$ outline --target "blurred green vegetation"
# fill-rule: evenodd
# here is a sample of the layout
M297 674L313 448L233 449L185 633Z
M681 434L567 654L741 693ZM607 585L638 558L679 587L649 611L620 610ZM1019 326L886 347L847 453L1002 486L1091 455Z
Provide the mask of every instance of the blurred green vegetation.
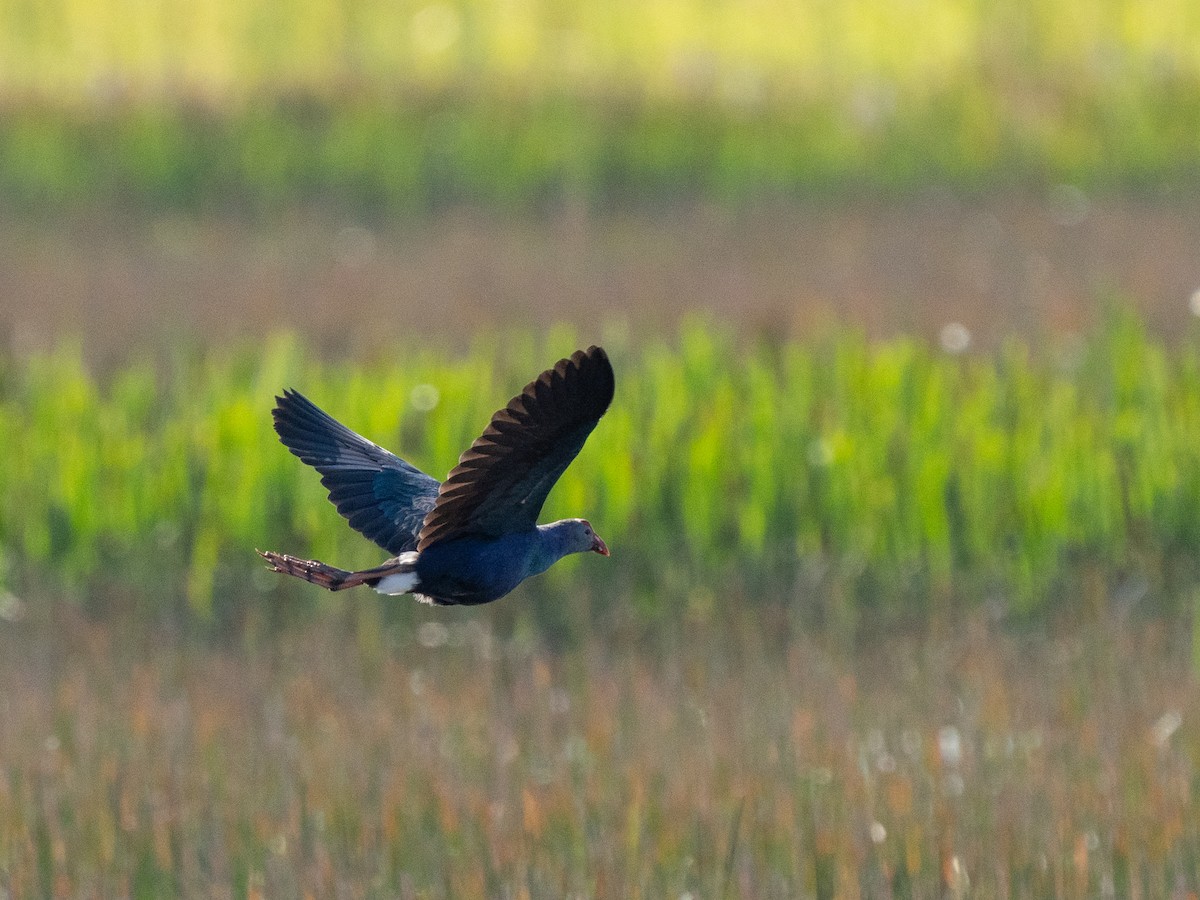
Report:
M993 353L959 355L904 337L873 343L844 328L802 342L756 342L695 322L671 340L606 337L618 375L618 399L552 495L544 516L587 515L614 549L611 563L563 564L535 584L560 594L586 582L651 616L710 609L715 595L806 602L806 587L819 582L838 621L937 613L949 604L989 602L1018 615L1052 608L1066 579L1084 577L1105 584L1130 571L1158 586L1195 579L1194 550L1200 540L1200 352L1191 338L1169 348L1145 334L1135 319L1115 313L1097 333L1041 353L1014 339ZM462 357L402 344L388 361L317 360L292 336L280 333L259 346L174 352L169 358L132 363L98 378L73 349L4 360L0 384L0 546L9 584L21 592L48 584L90 603L117 602L205 620L224 618L256 590L294 590L317 602L329 596L262 572L253 547L277 549L346 566L373 564L384 554L349 529L326 500L317 475L285 451L270 429L273 395L287 385L298 388L346 424L441 478L499 407L535 373L585 341L560 328L539 339L527 334L490 335Z
M163 0L3 0L0 4L0 197L17 208L43 211L73 204L140 205L263 212L298 203L327 203L370 212L419 211L461 201L527 206L563 203L612 204L704 197L720 201L846 190L904 191L934 181L968 189L1068 181L1092 188L1194 187L1200 144L1200 13L1195 3L1067 0L1011 4L948 0L838 4L816 0L700 3L669 0L604 3L386 3L376 0L214 1L184 9Z

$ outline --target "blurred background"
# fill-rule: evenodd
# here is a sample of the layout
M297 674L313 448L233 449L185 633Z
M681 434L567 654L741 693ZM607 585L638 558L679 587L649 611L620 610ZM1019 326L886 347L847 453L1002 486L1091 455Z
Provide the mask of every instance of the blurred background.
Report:
M0 895L637 897L1191 896L1199 892L1197 624L1200 524L1200 5L1183 1L655 0L648 2L0 0L0 788ZM546 517L586 515L613 549L612 560L570 560L491 607L431 611L401 599L326 594L262 571L255 546L362 567L383 556L339 519L315 476L274 439L273 394L293 386L353 428L441 478L495 410L540 370L588 343L604 343L617 367L618 399L551 498Z
M1194 202L1200 69L1194 4L1059 0L1045 5L912 0L900 4L752 3L429 3L357 0L198 4L6 2L0 11L2 282L10 341L26 347L51 345L63 331L86 332L96 352L187 335L251 337L290 325L329 345L376 344L381 318L450 343L482 327L644 320L657 329L696 309L777 333L806 333L817 316L849 321L880 335L906 331L928 336L950 319L989 339L1016 331L1077 330L1092 321L1097 296L1120 295L1158 327L1173 330L1199 280Z

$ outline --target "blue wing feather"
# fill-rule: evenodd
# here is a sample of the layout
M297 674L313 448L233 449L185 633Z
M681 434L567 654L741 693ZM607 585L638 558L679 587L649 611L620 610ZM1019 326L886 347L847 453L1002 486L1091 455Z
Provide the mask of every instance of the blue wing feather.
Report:
M290 451L319 472L331 500L353 528L393 555L415 549L422 522L436 500L439 482L393 454L342 425L298 392L285 390L273 411L276 432Z

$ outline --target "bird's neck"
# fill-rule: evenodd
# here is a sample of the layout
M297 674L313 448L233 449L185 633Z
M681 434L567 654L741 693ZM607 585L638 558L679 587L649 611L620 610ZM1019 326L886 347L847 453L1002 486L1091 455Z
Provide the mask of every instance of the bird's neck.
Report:
M530 561L530 575L542 574L556 562L573 551L569 544L570 535L565 527L561 527L566 523L557 522L537 527L533 550Z

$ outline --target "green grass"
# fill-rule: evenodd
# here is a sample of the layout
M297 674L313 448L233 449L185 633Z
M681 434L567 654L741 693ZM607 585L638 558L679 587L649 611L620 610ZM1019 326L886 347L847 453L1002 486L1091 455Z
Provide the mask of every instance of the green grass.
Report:
M328 92L342 85L383 85L395 90L480 79L510 91L625 86L655 97L702 96L739 106L753 103L758 96L789 98L849 91L857 87L895 88L904 96L932 96L943 83L983 82L986 74L1003 85L1033 83L1050 74L1056 82L1112 85L1131 93L1151 82L1200 76L1200 58L1193 39L1200 29L1200 14L1187 0L1167 0L1151 9L1133 0L1069 0L1010 6L955 0L916 0L904 7L873 1L849 6L809 0L761 0L751 7L729 0L619 0L600 6L576 0L551 4L361 0L286 0L282 2L216 0L202 7L180 8L166 0L131 3L126 0L7 0L0 8L4 51L0 56L0 87L9 95L61 97L83 103L129 96L136 100L193 96L217 103L283 92Z
M828 615L849 626L862 616L931 615L971 597L1015 614L1053 608L1064 584L1083 578L1117 587L1132 573L1155 593L1191 584L1200 529L1200 359L1193 334L1168 347L1147 335L1133 318L1115 314L1095 334L1042 352L1013 339L994 352L955 355L906 337L870 343L852 330L832 330L801 343L759 342L694 322L669 341L607 335L619 380L616 402L551 497L545 516L587 515L612 546L614 559L559 565L532 589L557 593L582 582L626 596L646 616L709 615L716 597L803 598L810 587L829 597ZM387 360L315 359L294 336L275 335L260 346L176 353L95 375L74 350L6 359L0 372L0 439L7 450L0 474L0 546L9 583L25 593L45 578L90 604L121 603L206 619L234 614L257 588L317 593L262 576L253 547L277 549L347 566L377 562L382 554L348 528L325 499L316 475L278 445L268 415L275 392L295 386L352 427L441 478L497 409L535 373L586 340L561 329L539 339L519 334L488 337L463 356L400 343Z
M1089 188L1195 188L1194 163L1200 148L1200 14L1185 0L1147 6L1134 0L1065 0L1021 6L950 0L866 4L693 2L528 4L438 3L216 1L186 11L167 3L10 0L0 6L0 197L30 212L85 204L274 212L299 203L325 204L368 213L421 211L462 201L535 207L585 203L593 206L702 197L723 202L831 191L908 191L935 181L973 190L1016 183L1037 186L1067 181Z

